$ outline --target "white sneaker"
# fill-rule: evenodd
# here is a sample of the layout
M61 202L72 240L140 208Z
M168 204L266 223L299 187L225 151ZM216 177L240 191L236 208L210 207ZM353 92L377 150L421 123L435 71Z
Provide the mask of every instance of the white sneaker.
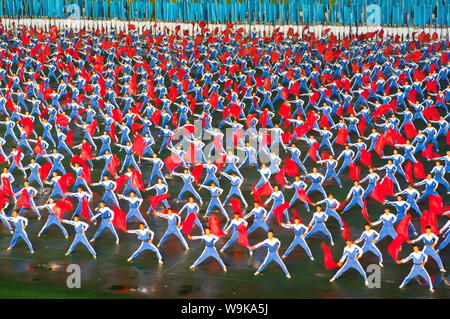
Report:
M334 277L330 279L329 282L331 283L335 281L335 278Z
M291 279L291 275L289 274L288 274L285 276L289 279Z
M367 280L365 282L365 286L368 286L369 284Z
M255 272L254 275L257 276L261 273L258 272Z
M383 268L384 267L383 262L382 264L380 261L379 266Z
M315 260L314 257L309 258L312 260L310 261L314 261Z

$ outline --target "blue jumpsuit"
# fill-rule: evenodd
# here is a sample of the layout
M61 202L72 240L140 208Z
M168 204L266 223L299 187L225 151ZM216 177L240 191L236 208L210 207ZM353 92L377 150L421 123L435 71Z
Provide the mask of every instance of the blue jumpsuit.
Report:
M351 247L346 246L344 249L343 255L341 259L340 258L340 262L345 262L342 266L333 277L335 279L339 278L341 275L349 269L352 268L356 270L360 273L366 283L367 281L367 277L365 272L358 260L355 258L362 256L363 252L361 248L358 246L354 244L353 243Z
M140 230L129 230L128 233L134 233L138 235L138 239L141 241L141 245L139 247L133 254L130 258L131 260L137 258L143 251L148 250L155 252L159 261L162 261L162 257L158 249L154 244L149 241L154 239L154 232L147 228L143 230L139 229Z
M118 235L112 222L114 218L114 212L110 209L107 207L103 207L105 208L99 208L99 213L93 216L91 220L96 220L97 218L101 216L102 220L100 225L93 238L94 240L98 238L101 233L106 229L109 229L112 233L117 242L119 239Z
M267 239L262 242L255 245L254 248L256 249L260 247L267 247L267 253L266 257L263 262L256 271L260 274L265 268L268 265L273 261L279 264L286 276L290 275L289 274L288 270L279 255L277 251L281 244L279 240L275 238L271 240Z
M181 219L179 215L175 214L174 213L170 215L168 214L157 213L158 216L163 218L167 220L168 222L168 227L166 231L161 239L158 245L162 245L167 239L170 235L174 235L179 238L183 246L187 249L189 248L187 243L181 233L178 227L178 225L181 221Z
M330 241L332 245L334 244L333 239L331 234L327 228L325 223L328 219L328 215L323 212L317 213L319 212L315 212L312 219L309 224L309 226L313 226L312 227L306 235L305 240L311 237L311 235L315 234L316 233L321 233L325 235Z
M427 255L420 251L416 253L414 252L412 253L407 257L401 260L404 263L412 259L413 261L413 266L410 272L404 280L401 285L403 287L408 284L410 280L418 276L421 276L427 283L430 289L432 289L433 285L430 277L428 273L422 263L426 262L428 259Z
M14 233L12 239L10 243L9 248L14 248L19 238L23 238L21 239L24 240L28 247L31 252L35 251L34 250L32 245L28 238L27 234L23 227L28 225L28 219L25 218L21 216L16 216L18 217L6 217L8 221L12 222L14 226Z
M363 254L369 251L373 252L378 258L380 264L381 263L383 262L383 258L382 254L378 248L377 248L373 242L374 241L378 241L379 235L376 231L372 230L368 231L364 231L361 235L356 241L355 239L355 243L358 243L364 240L364 243L362 249L362 254Z
M90 226L86 223L81 221L75 222L76 221L63 220L62 222L66 223L67 224L73 225L76 233L75 236L74 240L69 249L67 253L71 254L76 246L80 243L82 243L89 251L93 256L96 256L96 253L94 249L91 245L86 237L85 232L89 227Z
M313 257L310 249L308 245L302 235L308 231L308 229L305 225L301 224L283 224L281 225L285 228L292 229L294 230L294 234L295 236L292 242L286 251L283 255L283 256L287 256L298 246L302 247L310 258L313 259Z
M202 263L205 260L210 257L211 257L217 260L221 267L222 267L225 271L226 267L224 263L220 257L215 246L215 244L219 239L220 238L216 236L211 234L208 236L209 235L197 236L192 236L192 238L190 239L197 240L203 240L205 243L205 247L202 253L194 263L193 266L195 267Z

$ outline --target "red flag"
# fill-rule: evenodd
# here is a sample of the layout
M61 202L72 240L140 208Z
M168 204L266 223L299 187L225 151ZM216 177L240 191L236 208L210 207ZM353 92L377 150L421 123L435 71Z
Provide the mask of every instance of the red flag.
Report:
M409 162L405 165L405 170L406 179L407 179L409 183L414 183L413 176L413 163L411 161L407 161Z
M378 182L377 182L373 191L368 195L377 201L384 203L386 196L386 194L382 185Z
M61 220L66 213L73 209L73 205L71 199L68 197L67 197L60 199L53 207L53 209L52 209L54 212L58 217Z
M89 209L88 200L85 198L83 198L82 201L82 207L80 215L86 219L86 220L90 221L91 217L89 213Z
M91 148L91 144L87 142L83 142L81 148L81 152L80 157L86 160L92 160L93 158L92 150Z
M312 204L312 202L308 195L307 195L305 190L303 189L297 189L297 195L300 200L307 203Z
M422 179L426 178L426 174L425 173L423 164L421 162L417 162L413 164L414 177L415 176L417 178Z
M273 189L270 184L271 183L267 182L265 184L256 189L255 188L254 195L257 195L258 197L267 196L271 195L273 191Z
M65 127L69 125L69 121L66 115L62 114L57 114L56 120L56 124L60 126L64 126Z
M88 165L84 165L82 168L82 170L81 177L89 184L91 184L91 169Z
M323 241L320 245L323 251L324 255L324 265L327 270L338 268L339 266L334 260L332 255L331 250Z
M360 152L360 162L365 165L369 167L372 167L372 153L364 149L361 149Z
M342 232L342 237L345 239L351 239L351 237L348 225L342 218L342 221L344 230Z
M28 191L25 188L21 193L21 194L18 200L17 201L16 206L19 207L24 207L31 208L30 199Z
M121 189L124 184L125 183L127 182L129 178L126 174L122 175L117 178L116 179L116 193L118 193Z
M67 133L66 138L66 142L69 147L73 147L73 134L72 130L69 130Z
M422 151L422 155L426 158L429 159L433 159L439 157L440 157L440 155L434 152L433 149L433 144L430 143L426 148L426 149Z
M74 184L75 180L73 174L71 173L66 173L66 174L60 177L60 178L57 182L61 189L64 194L67 192L68 187L69 187Z
M286 172L289 176L296 176L299 174L298 171L298 165L295 161L288 157L284 158L286 165L285 164Z
M191 174L194 178L195 182L198 184L200 183L200 179L203 172L203 165L201 164L196 166L192 169Z
M41 140L38 140L35 145L33 149L33 151L37 154L42 155L42 145Z
M388 246L387 249L388 253L392 256L393 259L397 261L398 259L398 255L401 248L401 247L406 240L406 239L401 236L397 236Z
M415 137L419 134L412 123L406 123L404 126L404 130L407 138L410 139Z
M284 167L282 167L278 173L274 177L277 182L282 186L284 186L286 182L285 177L285 172L286 168Z
M29 137L32 133L34 129L34 124L32 120L28 117L25 117L21 119L17 122L21 124L25 132L27 137Z
M230 201L230 202L232 206L233 213L239 213L241 218L242 216L242 212L241 201L239 199L235 198L231 198Z
M384 147L386 143L386 139L384 134L382 135L380 135L375 145L374 149L377 154L381 157L383 152Z
M317 158L316 153L317 155L317 150L319 147L320 146L319 143L315 142L309 149L307 153L314 162L317 162Z
M150 204L150 208L151 206L152 210L155 210L159 203L160 203L166 199L170 197L170 194L160 194L162 195L157 195L148 197Z
M286 202L276 207L273 211L279 225L281 225L283 213L286 209L288 209L290 205L289 202Z
M180 166L182 161L178 155L171 155L166 158L165 158L164 162L170 172L172 173L174 169L178 166Z
M187 216L186 220L185 220L181 223L181 227L184 233L188 236L189 236L193 226L194 222L196 218L196 214L194 213L192 213Z
M388 195L394 195L394 184L392 180L388 177L385 177L383 181L382 181L380 185L383 189L384 193Z
M93 122L88 125L86 129L88 133L91 137L93 137L96 129L98 125L98 124L97 120L94 120Z
M133 142L132 149L139 157L142 157L144 152L145 146L146 148L146 143L143 137L140 134L136 136Z
M52 167L52 163L48 162L44 163L39 169L39 175L41 179L42 180L46 180Z
M409 224L411 220L411 215L408 214L398 222L398 225L396 231L399 237L400 236L401 236L407 240L409 239L408 230Z
M17 148L17 153L14 157L14 162L15 160L16 164L20 164L21 159L22 151L20 147Z
M117 175L116 173L117 167L121 164L120 160L116 154L113 154L113 155L108 165L108 171L112 174L110 175L115 176Z
M435 214L442 215L444 215L444 211L446 210L443 205L443 199L441 196L437 195L430 195L428 198L429 210Z
M437 220L436 215L433 211L429 210L425 210L422 215L421 218L421 229L422 233L425 233L427 225L431 227L431 232L432 232L437 235L439 235L440 234L439 229L437 226Z
M143 185L142 175L138 170L134 169L132 172L131 178L131 185L141 191L145 190L144 183Z
M14 196L14 194L12 190L10 180L8 178L4 177L2 179L2 189L5 194L9 196Z
M355 181L359 181L360 176L361 168L358 166L353 162L351 162L350 165L349 177L353 180Z
M218 236L222 236L226 235L221 228L220 223L220 219L214 214L213 214L209 217L208 221L208 225L212 234Z
M126 217L126 213L117 206L114 206L113 210L114 212L113 225L118 228L125 232L127 232Z
M250 244L248 238L247 232L247 228L244 224L240 224L238 227L238 244L239 244L245 247L250 247Z
M361 213L365 219L368 223L372 223L371 222L369 218L367 206L366 200L364 200L363 203L364 205L361 211Z

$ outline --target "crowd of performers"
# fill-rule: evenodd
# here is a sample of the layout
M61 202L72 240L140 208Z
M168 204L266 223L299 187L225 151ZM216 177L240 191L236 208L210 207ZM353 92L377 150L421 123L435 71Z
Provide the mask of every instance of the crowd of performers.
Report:
M375 254L382 268L384 255L376 246L382 240L391 241L386 251L399 263L412 262L412 269L400 287L404 287L413 277L422 276L432 292L434 287L425 266L434 262L441 272L446 272L441 257L450 239L447 200L450 189L446 176L450 170L448 107L450 88L447 41L423 32L410 39L384 35L382 31L339 39L327 29L318 39L304 27L302 34L288 32L287 37L276 30L269 36L248 35L230 25L222 32L206 29L192 38L175 33L157 34L146 30L140 36L130 24L128 32L81 31L77 33L52 27L49 33L23 27L2 32L0 38L0 87L2 187L0 194L2 224L13 234L8 250L15 249L20 238L33 254L35 237L43 237L50 226L58 226L64 237L69 238L68 229L76 233L67 255L81 242L96 259L95 242L108 228L117 244L128 233L136 235L141 245L128 260L133 261L144 250L154 251L161 265L165 259L159 250L173 234L187 251L192 240L203 240L206 247L191 269L211 256L227 271L220 255L241 245L251 254L258 248L267 248L267 256L254 274L259 275L270 262L277 262L289 279L290 274L283 261L299 245L313 262L315 254L323 254L325 267L339 269L330 281L334 281L350 268L356 269L368 285L366 273L359 261L369 251ZM337 222L346 241L341 260L335 264L329 245L336 245L327 225ZM367 221L358 238L352 238L345 220L348 214L358 214ZM156 223L167 223L167 231L157 241L147 214L152 214ZM286 250L275 235L281 231L292 232L293 240ZM267 239L253 245L252 234L255 230L267 232ZM312 252L307 243L322 237L322 252ZM39 234L27 235L27 223L43 224ZM339 202L333 195L340 187L348 195ZM384 203L384 209L368 209L367 203ZM252 173L260 178L254 186L248 182ZM172 190L180 181L183 185L178 195ZM99 180L91 178L91 172L101 171ZM102 194L100 201L94 200L93 191ZM217 251L216 246L227 237L226 243ZM231 204L232 214L224 208Z

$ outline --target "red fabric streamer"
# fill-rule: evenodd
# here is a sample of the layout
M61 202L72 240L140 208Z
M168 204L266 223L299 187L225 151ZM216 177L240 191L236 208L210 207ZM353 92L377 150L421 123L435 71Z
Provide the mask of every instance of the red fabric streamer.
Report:
M289 208L290 205L289 202L284 202L286 203L281 204L275 208L274 209L273 211L277 221L279 225L281 225L283 214L284 211Z
M61 176L59 180L57 182L61 189L64 194L66 193L68 188L76 182L72 173L66 173L65 175Z
M135 168L132 172L131 179L131 185L141 191L144 191L145 189L142 178L142 174L137 170Z
M10 180L8 178L4 177L2 179L2 189L5 194L9 196L14 196L14 194L12 190Z
M312 204L312 202L308 195L307 195L305 190L303 189L297 189L296 193L297 193L298 198L302 201L307 203Z
M365 165L369 167L373 167L372 162L372 153L364 149L361 149L360 152L360 162Z
M143 137L140 134L136 136L133 142L132 147L133 152L135 152L139 157L143 157L144 152L146 145L146 143Z
M162 195L157 195L148 197L150 204L150 208L151 206L152 210L155 210L159 203L160 203L166 199L170 197L170 194L160 194Z
M91 145L89 142L83 142L81 148L81 152L80 157L86 160L92 160L93 158L92 150Z
M220 224L220 220L215 214L211 214L208 220L208 227L209 227L212 234L220 237L226 235L221 228Z
M285 178L285 174L286 168L284 167L282 167L279 172L275 175L274 179L282 186L285 186L286 182Z
M351 162L350 165L349 176L352 180L357 181L359 181L360 177L361 168L358 166L353 162Z
M18 207L22 207L31 208L30 199L28 191L25 188L21 193L21 194L19 198L16 203L17 208Z
M409 162L405 165L405 169L404 169L407 181L410 183L414 183L413 176L413 163L411 161L407 161Z
M331 252L331 250L323 241L320 245L324 254L324 265L327 270L329 270L334 269L339 267L339 265L335 262Z
M241 201L239 199L235 198L231 198L230 201L230 202L232 206L233 213L239 213L241 218L242 216L242 212Z
M73 209L73 205L71 199L67 197L60 199L53 207L53 211L61 221L65 214Z
M248 238L247 232L247 228L244 224L240 224L238 227L238 244L248 248L250 245Z
M179 156L177 155L169 155L164 161L165 164L169 171L170 172L172 173L175 168L181 165L182 162Z
M423 179L427 177L426 176L424 169L424 165L421 162L417 162L413 164L413 166L414 176L419 179Z
M361 212L361 213L365 219L368 223L372 223L371 222L369 218L367 206L367 203L365 199L363 202L363 204L364 204L362 209Z
M295 161L288 157L287 157L283 160L285 160L285 164L286 172L289 176L296 176L299 174L298 169L298 165Z
M52 163L48 162L44 163L39 169L39 175L41 179L42 180L46 180L52 167Z
M184 233L188 236L189 236L193 226L196 218L196 214L194 213L190 213L185 220L181 223L181 227Z
M421 233L425 233L427 225L431 227L431 232L432 232L437 235L439 235L440 234L439 229L437 226L437 220L436 213L430 210L425 210L422 215L421 218Z
M91 217L89 213L89 209L88 200L84 198L82 200L82 206L80 215L84 218L89 221L91 220Z
M314 162L317 162L317 150L319 147L320 146L319 143L315 142L309 149L307 153Z
M351 237L348 225L342 218L342 221L344 230L342 232L342 237L345 239L351 239Z
M340 128L338 132L335 141L335 143L342 145L348 144L347 143L347 138L349 134L349 131L347 129L343 128Z
M203 171L203 165L201 164L196 166L192 169L191 174L194 178L195 181L198 185L200 182L200 181Z
M113 210L114 214L113 223L114 226L120 229L124 232L127 232L126 217L126 213L117 206L114 206Z

